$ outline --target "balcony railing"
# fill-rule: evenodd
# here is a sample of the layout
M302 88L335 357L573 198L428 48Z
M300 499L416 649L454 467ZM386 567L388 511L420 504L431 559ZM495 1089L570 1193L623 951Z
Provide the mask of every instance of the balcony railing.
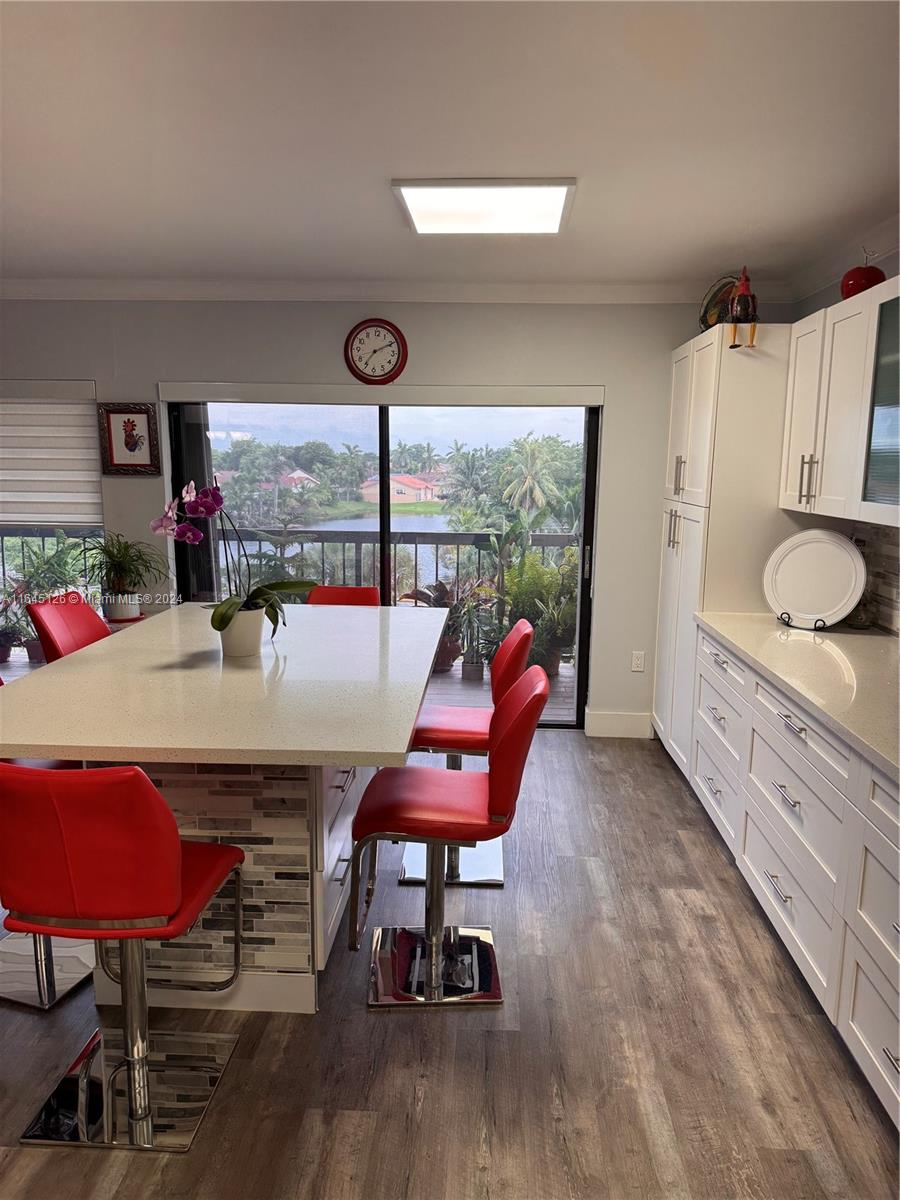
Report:
M49 526L3 525L0 529L0 582L5 586L8 582L17 581L23 577L26 569L26 546L46 553L55 547L57 529ZM83 573L87 572L87 546L90 539L102 535L102 529L95 527L70 527L62 530L68 540L80 543L80 560ZM72 579L73 584L84 581Z

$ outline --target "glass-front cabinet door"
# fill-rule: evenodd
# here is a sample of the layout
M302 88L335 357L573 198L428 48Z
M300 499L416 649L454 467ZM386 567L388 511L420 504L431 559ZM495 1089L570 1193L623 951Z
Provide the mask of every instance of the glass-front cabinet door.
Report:
M875 305L870 328L874 336L870 351L873 355L860 510L860 518L887 524L896 524L900 493L900 300L896 293L896 281L891 280L893 294Z

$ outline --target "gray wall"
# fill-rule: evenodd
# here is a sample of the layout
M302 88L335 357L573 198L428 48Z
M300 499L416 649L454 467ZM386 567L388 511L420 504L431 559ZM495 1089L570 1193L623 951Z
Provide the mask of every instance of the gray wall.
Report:
M833 283L797 302L794 308L793 320L799 320L824 308L829 307L840 302L842 298L840 292L840 280L835 280ZM892 278L900 273L900 252L896 251L875 261L874 265L879 266L887 278Z
M99 400L155 401L158 381L347 382L342 353L344 335L356 321L376 311L396 321L407 335L411 353L403 384L605 384L606 390L600 465L588 722L590 732L648 734L658 585L658 509L667 434L670 350L697 332L696 305L591 305L382 304L275 302L5 301L0 309L0 376L8 378L95 378ZM107 479L104 488L104 506L110 526L133 536L147 537L147 521L160 510L167 480ZM647 651L645 673L630 672L631 649ZM376 404L390 397L379 389L361 389L362 398Z

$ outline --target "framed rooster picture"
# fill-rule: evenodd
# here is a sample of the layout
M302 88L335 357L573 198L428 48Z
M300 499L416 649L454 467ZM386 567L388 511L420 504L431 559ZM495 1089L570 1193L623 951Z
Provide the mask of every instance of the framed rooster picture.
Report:
M151 404L123 404L103 403L98 405L98 413L102 469L104 475L160 475L160 466L158 430L155 406Z

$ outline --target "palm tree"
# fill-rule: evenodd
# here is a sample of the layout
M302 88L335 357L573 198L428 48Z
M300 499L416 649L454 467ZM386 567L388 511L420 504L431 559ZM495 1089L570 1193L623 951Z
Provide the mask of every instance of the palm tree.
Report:
M426 473L432 472L438 464L440 459L435 446L429 440L422 446L419 464L419 469Z
M399 472L405 472L410 470L412 466L410 448L408 444L399 439L391 455L391 470Z
M484 460L481 451L463 451L453 459L448 489L451 498L455 505L472 507L477 505L479 501L487 492L487 480Z
M560 497L540 441L530 438L523 438L516 444L513 457L503 469L502 479L508 481L502 495L503 500L513 509L530 513L537 509L541 509Z
M454 460L464 453L467 444L454 439L447 456L450 461Z

